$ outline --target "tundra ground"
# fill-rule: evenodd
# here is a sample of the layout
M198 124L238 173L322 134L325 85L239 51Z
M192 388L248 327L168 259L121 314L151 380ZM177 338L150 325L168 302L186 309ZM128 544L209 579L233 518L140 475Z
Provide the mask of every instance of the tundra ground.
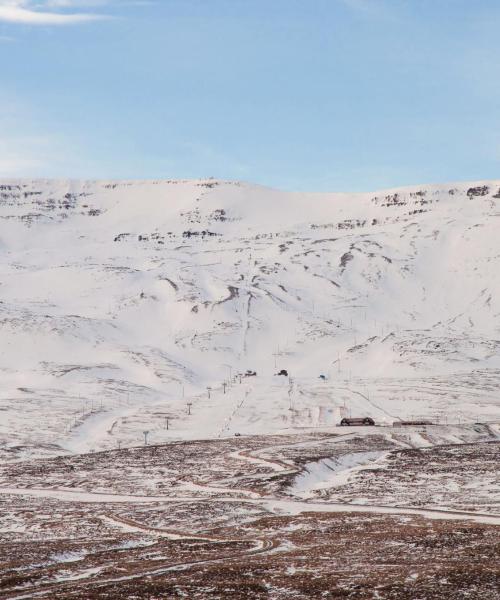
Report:
M426 427L403 432L391 427L280 436L244 436L219 440L197 441L10 463L0 467L0 598L110 599L219 598L244 598L461 599L500 598L499 540L500 504L498 469L499 443L494 430L485 427L463 428L460 443L437 444L439 430ZM418 434L424 447L411 447Z

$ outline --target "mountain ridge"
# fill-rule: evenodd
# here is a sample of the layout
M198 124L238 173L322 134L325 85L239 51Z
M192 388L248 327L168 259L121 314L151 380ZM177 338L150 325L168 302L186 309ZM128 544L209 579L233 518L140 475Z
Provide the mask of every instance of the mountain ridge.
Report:
M4 179L0 181L0 331L2 339L0 408L5 418L0 430L4 447L55 445L69 450L112 447L120 439L137 441L146 425L158 439L228 435L238 431L259 432L334 425L344 412L369 414L380 421L414 416L447 419L490 420L498 415L500 324L499 244L495 219L500 215L500 180L398 188L366 194L286 192L251 184L213 180L100 181ZM257 377L234 381L235 373L257 370ZM282 368L288 371L291 379L274 376ZM164 429L167 415L177 425ZM230 395L221 390L231 377Z

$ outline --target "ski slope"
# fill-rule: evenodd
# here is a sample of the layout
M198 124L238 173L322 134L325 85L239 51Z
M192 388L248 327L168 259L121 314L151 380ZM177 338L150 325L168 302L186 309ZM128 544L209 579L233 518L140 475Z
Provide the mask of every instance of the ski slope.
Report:
M381 425L402 418L428 418L448 423L498 421L500 370L500 181L423 186L364 194L324 194L290 193L244 183L216 181L98 181L2 180L0 184L0 459L103 449L142 443L147 430L149 442L334 427L343 415L370 415ZM247 369L257 371L257 377L239 378ZM274 375L285 368L290 378Z

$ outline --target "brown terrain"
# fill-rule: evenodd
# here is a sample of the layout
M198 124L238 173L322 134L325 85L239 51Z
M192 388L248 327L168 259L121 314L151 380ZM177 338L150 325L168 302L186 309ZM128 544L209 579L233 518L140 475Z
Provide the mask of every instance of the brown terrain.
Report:
M259 436L182 443L3 464L0 469L0 598L100 599L333 598L402 600L461 599L500 599L500 536L500 509L498 472L499 444L493 433L483 429L474 443L436 445L422 448L403 448L399 435L374 428L361 432ZM295 485L296 478L323 459L337 460L370 452L380 457L352 470L348 478L334 479L301 495Z

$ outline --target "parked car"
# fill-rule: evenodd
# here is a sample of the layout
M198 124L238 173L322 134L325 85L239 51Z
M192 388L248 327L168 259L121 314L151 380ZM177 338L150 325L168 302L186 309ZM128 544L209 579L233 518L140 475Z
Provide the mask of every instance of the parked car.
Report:
M343 418L340 423L341 426L374 426L375 424L374 420L369 417L358 417L354 418Z
M281 369L277 374L277 376L283 376L288 377L288 371L285 369Z

